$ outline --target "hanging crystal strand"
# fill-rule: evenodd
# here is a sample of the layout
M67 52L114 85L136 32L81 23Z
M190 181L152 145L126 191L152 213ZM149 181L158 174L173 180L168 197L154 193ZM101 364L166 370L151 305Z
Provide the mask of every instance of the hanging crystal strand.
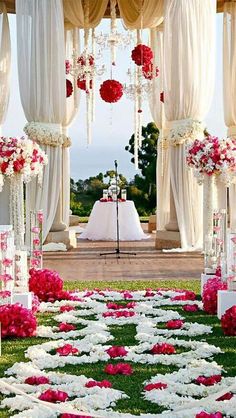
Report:
M86 67L85 76L86 100L86 107L87 129L87 145L91 144L91 123L92 119L91 104L90 79L91 81L90 70L90 64L89 47L88 49L89 41L89 32L90 34L89 25L89 0L85 0L84 13L85 24L84 35L84 39L85 61L85 69Z
M115 65L116 57L116 52L115 35L117 26L116 23L116 6L117 0L110 0L110 6L111 24L110 42L110 46L111 60L112 65Z
M138 154L139 138L138 119L138 104L137 85L137 71L135 68L135 78L134 82L135 88L134 109L134 123L135 127L134 138L134 157L135 169L138 169Z
M91 121L94 122L95 120L95 94L96 80L93 72L93 76L91 78L91 86L90 84L91 90L91 103L92 110ZM96 41L95 30L93 27L92 32L92 55L95 61L96 47Z

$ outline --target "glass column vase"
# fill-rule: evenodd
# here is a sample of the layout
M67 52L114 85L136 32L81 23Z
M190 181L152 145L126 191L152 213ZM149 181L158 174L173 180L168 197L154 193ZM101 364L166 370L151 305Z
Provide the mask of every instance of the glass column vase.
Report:
M30 214L30 266L31 268L42 269L43 265L42 241L42 236L43 218L43 214L42 210L38 210L40 211L31 211Z
M1 290L4 295L4 292L12 292L13 288L14 280L14 265L15 267L14 258L15 252L14 237L14 233L11 225L7 226L7 225L0 228L0 282Z

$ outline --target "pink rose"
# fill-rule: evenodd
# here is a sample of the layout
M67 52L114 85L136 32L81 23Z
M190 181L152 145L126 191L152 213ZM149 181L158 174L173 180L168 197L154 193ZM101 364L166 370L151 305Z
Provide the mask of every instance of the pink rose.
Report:
M215 384L220 382L222 378L222 376L220 375L214 375L207 377L203 376L199 376L199 377L195 379L195 381L197 384L201 384L207 386L211 386Z
M150 391L156 389L160 390L165 389L166 389L168 385L164 383L160 382L156 382L158 383L153 383L147 384L144 388L145 391Z
M123 346L113 346L106 350L106 351L111 358L120 357L126 356L128 352Z
M58 390L56 390L48 389L39 396L39 399L43 401L54 403L61 402L65 402L68 398L68 394L65 392Z
M183 327L184 323L184 321L180 320L171 320L166 323L166 327L169 329L179 329Z
M43 376L31 376L33 377L29 377L25 379L24 383L31 385L38 385L45 384L49 384L50 382L48 378Z
M59 325L59 329L61 332L65 332L72 331L76 330L76 327L74 325L66 323L60 323Z
M79 352L79 350L71 345L72 344L65 344L65 345L56 349L56 352L61 356L66 356L76 354L80 353Z
M85 385L85 387L90 388L97 386L101 388L110 388L112 387L112 383L107 380L98 381L92 380L88 381Z
M154 354L175 354L176 352L175 347L173 345L165 343L159 343L161 344L156 344L151 348L151 352Z

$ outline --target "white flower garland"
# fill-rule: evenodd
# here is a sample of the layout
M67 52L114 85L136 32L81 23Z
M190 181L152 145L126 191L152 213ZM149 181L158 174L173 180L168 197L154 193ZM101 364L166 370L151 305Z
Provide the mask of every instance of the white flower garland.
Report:
M47 145L55 147L59 146L66 147L71 147L71 142L70 137L60 132L60 124L55 124L35 122L30 122L25 125L24 130L28 137L42 145Z
M178 120L170 122L168 128L169 126L170 130L168 136L168 141L169 145L174 146L181 145L187 142L191 142L198 138L203 138L204 136L204 126L200 121L191 119L184 119L182 120Z

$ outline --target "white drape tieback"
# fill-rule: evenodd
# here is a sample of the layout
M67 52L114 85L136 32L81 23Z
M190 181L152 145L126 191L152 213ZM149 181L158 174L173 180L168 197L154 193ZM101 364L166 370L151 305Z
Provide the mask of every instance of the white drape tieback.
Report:
M24 126L24 131L30 139L35 141L42 145L47 145L55 147L61 146L64 147L70 147L71 143L70 137L65 134L62 130L61 124L57 123L30 122Z
M233 126L229 126L227 130L227 136L230 137L236 138L236 125L231 125Z
M168 139L169 145L175 146L183 144L186 142L193 141L196 139L200 139L204 137L204 130L205 128L202 122L189 118L184 119L169 121L165 121L165 126L168 130Z

